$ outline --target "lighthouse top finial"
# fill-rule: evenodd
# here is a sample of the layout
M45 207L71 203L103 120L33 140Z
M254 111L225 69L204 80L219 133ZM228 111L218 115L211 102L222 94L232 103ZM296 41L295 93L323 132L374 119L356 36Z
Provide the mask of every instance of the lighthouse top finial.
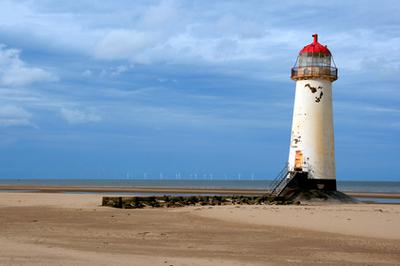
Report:
M318 43L318 34L313 34L312 37L314 37L314 42L313 40L314 45L316 43Z
M314 38L312 43L306 46L300 51L300 55L301 55L305 53L309 53L313 54L318 53L322 54L326 56L331 56L331 54L328 48L318 42L318 34L312 34L313 38Z

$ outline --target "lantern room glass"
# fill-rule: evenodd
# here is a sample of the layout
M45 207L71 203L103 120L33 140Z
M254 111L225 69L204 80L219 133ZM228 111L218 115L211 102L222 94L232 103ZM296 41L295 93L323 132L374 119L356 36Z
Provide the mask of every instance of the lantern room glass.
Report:
M321 53L304 53L298 56L298 67L331 67L331 57L332 56Z
M291 78L294 80L308 79L317 78L321 78L326 79L332 81L336 80L338 72L331 54L321 53L307 52L300 54L297 58L295 65L292 69L291 74Z

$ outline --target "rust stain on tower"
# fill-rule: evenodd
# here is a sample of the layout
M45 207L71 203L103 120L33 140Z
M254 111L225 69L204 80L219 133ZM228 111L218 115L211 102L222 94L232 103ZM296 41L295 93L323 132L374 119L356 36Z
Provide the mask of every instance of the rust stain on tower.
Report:
M297 149L295 156L295 164L294 169L298 171L301 171L302 169L303 154L302 151L298 150Z

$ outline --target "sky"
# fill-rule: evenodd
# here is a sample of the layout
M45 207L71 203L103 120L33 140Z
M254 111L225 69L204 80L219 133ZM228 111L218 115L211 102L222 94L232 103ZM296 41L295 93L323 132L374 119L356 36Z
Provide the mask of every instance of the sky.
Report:
M333 85L337 180L400 180L400 87L400 1L367 2L363 1L121 1L0 1L0 178L235 178L273 178L283 167L288 157L295 82L290 79L290 71L301 48L312 41L311 34L318 33L320 42L329 46L339 71L339 78Z

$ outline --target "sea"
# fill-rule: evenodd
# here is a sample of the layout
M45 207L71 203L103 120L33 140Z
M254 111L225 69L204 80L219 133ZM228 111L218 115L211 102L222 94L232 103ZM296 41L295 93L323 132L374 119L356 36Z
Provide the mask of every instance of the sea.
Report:
M182 179L52 179L0 179L0 185L3 186L9 185L46 186L77 186L114 187L138 187L161 188L187 188L210 189L268 189L271 184L272 180L204 180ZM348 192L365 192L388 193L400 193L400 181L350 181L338 180L337 182L338 190Z
M186 188L209 189L269 189L273 180L204 180L182 179L91 179L52 179L0 179L0 186L14 185L37 186L64 186L87 187L135 187L158 188ZM339 191L348 192L394 193L400 193L400 181L343 181L337 180L337 186ZM395 204L400 204L400 199L374 198L364 198L355 198L361 202L372 203ZM161 196L166 193L112 192L105 192L103 193L95 192L95 194L110 194L130 196ZM86 194L90 194L94 192L65 192L67 193ZM19 190L19 192L37 192L34 190ZM189 195L187 194L178 194L174 193L173 195L178 196ZM0 190L0 192L12 192L12 190Z

